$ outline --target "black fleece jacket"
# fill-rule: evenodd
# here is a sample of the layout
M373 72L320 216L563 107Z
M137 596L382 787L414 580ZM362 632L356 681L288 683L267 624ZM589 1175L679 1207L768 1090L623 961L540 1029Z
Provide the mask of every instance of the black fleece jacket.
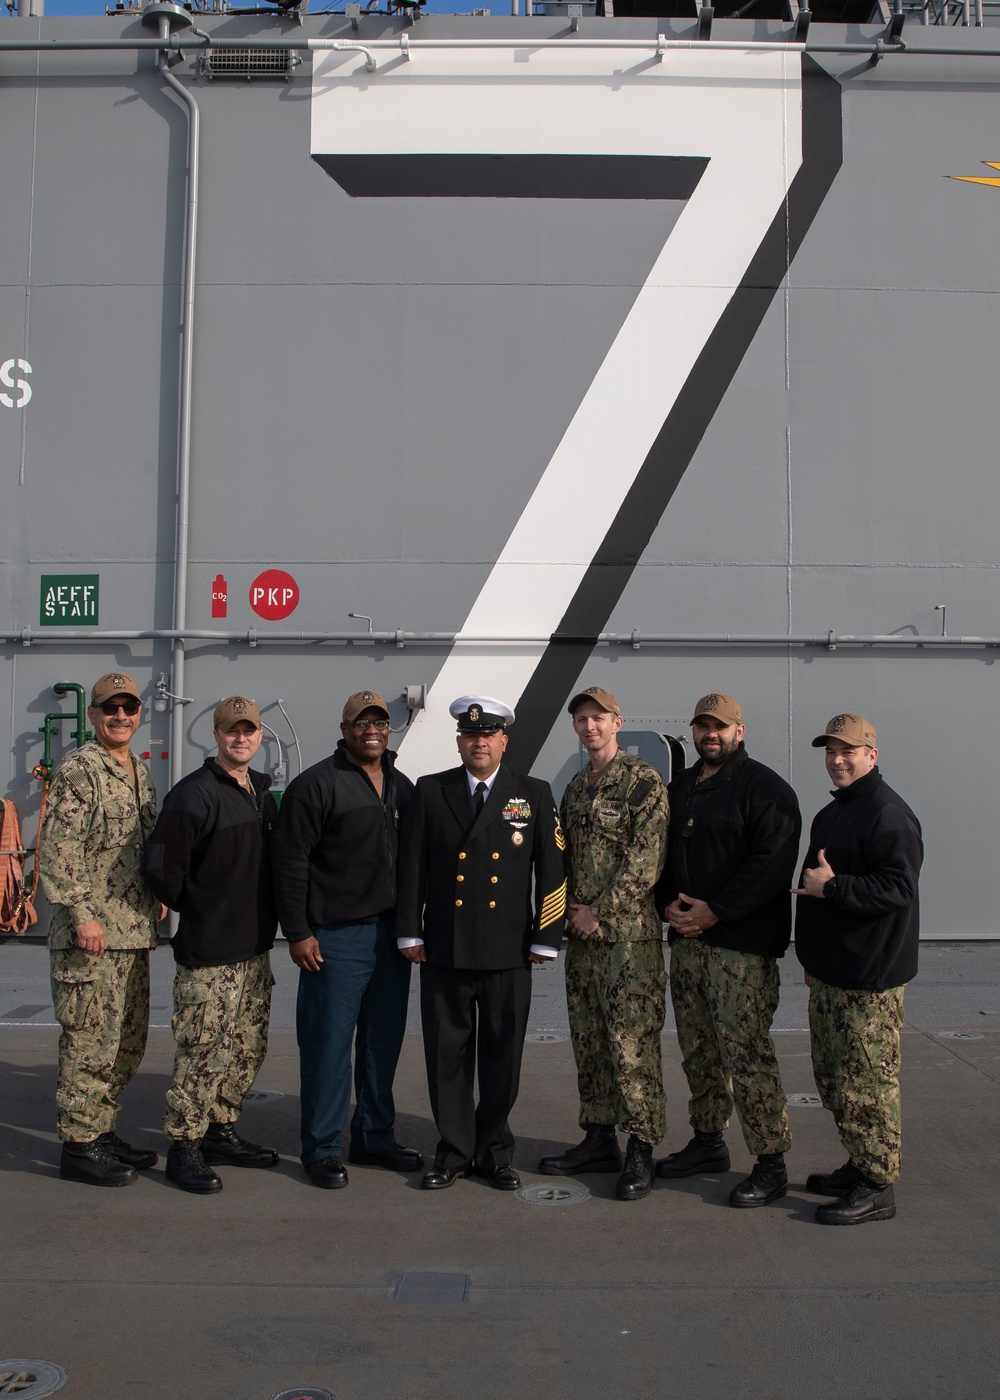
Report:
M200 769L181 779L167 795L143 856L143 874L156 897L180 914L178 931L171 944L176 962L187 967L217 966L246 960L270 949L275 941L276 921L268 847L277 812L267 773L249 770L255 797L238 784L214 758L208 758Z
M660 915L680 892L707 903L720 922L699 935L705 944L772 957L782 956L790 943L792 922L790 889L798 853L802 822L795 792L776 772L751 758L742 743L717 774L697 782L704 762L682 772L669 784L670 822L666 868L655 890ZM671 929L667 935L671 943L679 936Z
M798 895L795 927L796 953L806 972L829 984L846 989L879 990L903 985L917 972L919 927L918 877L924 853L920 823L905 802L888 785L877 768L832 795L834 799L815 816L803 868L815 868L821 848L836 875L825 885L822 898Z
M350 760L342 739L332 755L307 769L289 785L283 799L271 849L279 917L285 937L293 943L309 936L315 928L336 923L373 923L394 909L396 898L398 835L401 816L413 793L413 783L395 768L395 754L387 749L382 756L383 799L362 769Z

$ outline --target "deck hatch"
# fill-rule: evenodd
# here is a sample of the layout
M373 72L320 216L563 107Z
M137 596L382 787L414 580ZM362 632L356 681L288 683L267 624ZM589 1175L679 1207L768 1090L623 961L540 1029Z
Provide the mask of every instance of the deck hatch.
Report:
M465 1303L468 1299L469 1275L461 1273L423 1272L414 1271L403 1274L394 1291L393 1298L396 1303L430 1305Z
M290 50L277 48L234 48L222 46L214 46L200 57L201 72L212 78L239 78L248 80L258 78L286 79L293 65Z
M25 1004L0 1014L0 1020L4 1022L26 1020L48 1009L48 1004Z

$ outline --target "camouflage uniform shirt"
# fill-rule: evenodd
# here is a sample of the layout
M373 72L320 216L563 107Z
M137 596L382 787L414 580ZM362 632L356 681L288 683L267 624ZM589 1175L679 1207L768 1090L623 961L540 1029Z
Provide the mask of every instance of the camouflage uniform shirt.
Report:
M53 909L49 935L51 949L72 948L74 926L96 919L102 924L108 949L120 950L148 949L156 945L157 902L139 871L144 845L156 819L156 798L148 767L134 758L136 779L98 741L91 741L62 761L53 779L39 846L39 865L42 884Z
M669 813L666 789L660 774L643 760L620 749L611 763L599 777L590 795L586 769L573 777L566 789L561 803L561 822L568 845L570 902L588 904L600 923L593 940L662 940L661 922L654 903L653 888L664 866Z

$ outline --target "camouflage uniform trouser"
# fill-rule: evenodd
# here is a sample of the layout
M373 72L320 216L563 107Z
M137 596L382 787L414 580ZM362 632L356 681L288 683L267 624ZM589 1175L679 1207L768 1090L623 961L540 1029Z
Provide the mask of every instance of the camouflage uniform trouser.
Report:
M145 1049L149 1015L149 950L107 950L98 956L76 948L50 950L51 986L56 1017L63 1029L58 1043L57 1128L61 1141L88 1142L114 1129L119 1111L118 1097L138 1070Z
M785 1099L770 1031L779 996L779 978L776 959L708 945L698 938L680 938L671 945L671 991L684 1070L691 1093L689 1105L690 1120L694 1130L711 1133L726 1128L735 1102L747 1148L756 1155L787 1152L791 1145Z
M622 1130L650 1144L657 1144L665 1134L665 1111L660 1038L664 1021L666 978L661 940L599 942L570 936L565 964L565 978L571 1035L578 1076L581 1128L619 1125Z
M266 1055L273 977L267 952L249 960L233 964L200 968L177 966L174 985L174 1012L171 1024L177 1045L172 1083L166 1095L165 1135L176 1140L201 1140L211 1123L231 1124L237 1120L245 1093L250 1089Z
M809 1017L813 1072L823 1106L833 1113L842 1142L853 1164L870 1180L880 1185L893 1184L900 1176L901 1121L899 1084L900 1034L903 1023L904 986L876 991L837 988L812 977L810 988Z

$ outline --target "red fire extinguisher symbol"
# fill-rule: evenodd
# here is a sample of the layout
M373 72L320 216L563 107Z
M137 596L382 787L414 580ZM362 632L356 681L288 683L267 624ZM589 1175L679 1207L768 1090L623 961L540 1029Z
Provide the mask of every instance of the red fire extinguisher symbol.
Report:
M212 618L226 618L228 597L227 584L225 577L220 573L216 577L212 586L212 599L211 614Z

